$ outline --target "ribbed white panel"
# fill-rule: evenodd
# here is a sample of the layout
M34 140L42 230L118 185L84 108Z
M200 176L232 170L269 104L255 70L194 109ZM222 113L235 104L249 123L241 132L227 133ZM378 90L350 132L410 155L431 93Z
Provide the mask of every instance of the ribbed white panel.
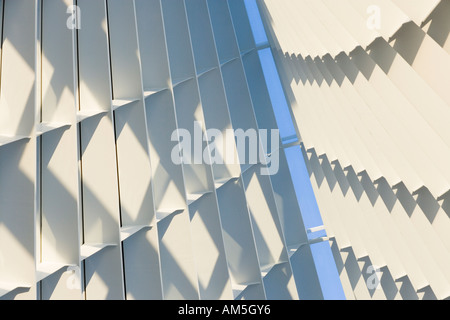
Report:
M302 287L305 271L314 272L312 257L292 258L301 246L309 244L285 155L280 151L280 173L271 177L260 174L261 164L241 165L228 160L223 164L175 164L170 156L178 141L172 141L174 130L185 129L193 136L215 128L225 134L227 129L277 129L276 123L244 4L238 0L1 0L0 6L2 22L0 117L0 299L297 299L311 289ZM71 5L80 7L80 29L72 29ZM202 141L202 150L211 148L209 141ZM279 151L266 149L266 154Z
M258 0L291 108L304 149L304 154L328 234L335 238L333 248L337 265L341 265L341 276L347 295L362 299L371 298L393 299L446 298L450 296L450 212L448 204L450 200L450 68L449 33L450 1L364 0ZM371 264L380 267L382 272L381 285L383 291L369 289L357 279L368 277L367 268Z

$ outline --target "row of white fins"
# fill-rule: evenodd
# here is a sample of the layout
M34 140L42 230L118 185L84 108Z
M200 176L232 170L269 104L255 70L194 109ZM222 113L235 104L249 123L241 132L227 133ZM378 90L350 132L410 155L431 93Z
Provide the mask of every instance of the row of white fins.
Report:
M297 1L281 6L273 1L265 0L267 13L273 20L267 23L278 50L277 57L284 83L305 149L310 152L304 155L310 167L320 209L330 235L335 237L341 248L352 247L358 260L368 256L373 264L388 269L394 280L399 281L407 275L417 294L430 287L436 298L443 299L450 295L450 211L448 207L450 184L450 94L450 48L448 39L449 27L450 1ZM381 30L372 30L366 27L367 8L371 5L381 6Z

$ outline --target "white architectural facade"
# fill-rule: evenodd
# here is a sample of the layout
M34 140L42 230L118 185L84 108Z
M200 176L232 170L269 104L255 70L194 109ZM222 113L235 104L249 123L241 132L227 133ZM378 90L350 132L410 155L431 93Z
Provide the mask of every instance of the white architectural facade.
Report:
M202 130L215 129L225 134L227 129L277 130L277 125L243 1L204 0L4 0L0 3L2 22L0 117L0 299L296 299L320 288L298 202L285 155L280 148L270 149L271 144L263 147L266 158L279 153L279 169L275 175L261 175L261 162L249 165L226 161L222 163L173 163L172 152L177 143L170 138L181 127L194 135L195 123L203 124ZM208 141L201 148L208 150Z
M333 238L333 248L338 269L347 298L368 299L444 299L450 297L450 38L450 1L446 0L298 0L260 0L259 4L271 39L284 86L304 149L304 157L307 164L321 213L329 236ZM374 266L380 271L381 283L377 290L366 285Z
M447 299L450 295L450 0L0 0L0 299L118 299L187 300L208 299ZM249 8L261 12L261 30L257 30ZM266 58L274 59L274 73L268 71Z

